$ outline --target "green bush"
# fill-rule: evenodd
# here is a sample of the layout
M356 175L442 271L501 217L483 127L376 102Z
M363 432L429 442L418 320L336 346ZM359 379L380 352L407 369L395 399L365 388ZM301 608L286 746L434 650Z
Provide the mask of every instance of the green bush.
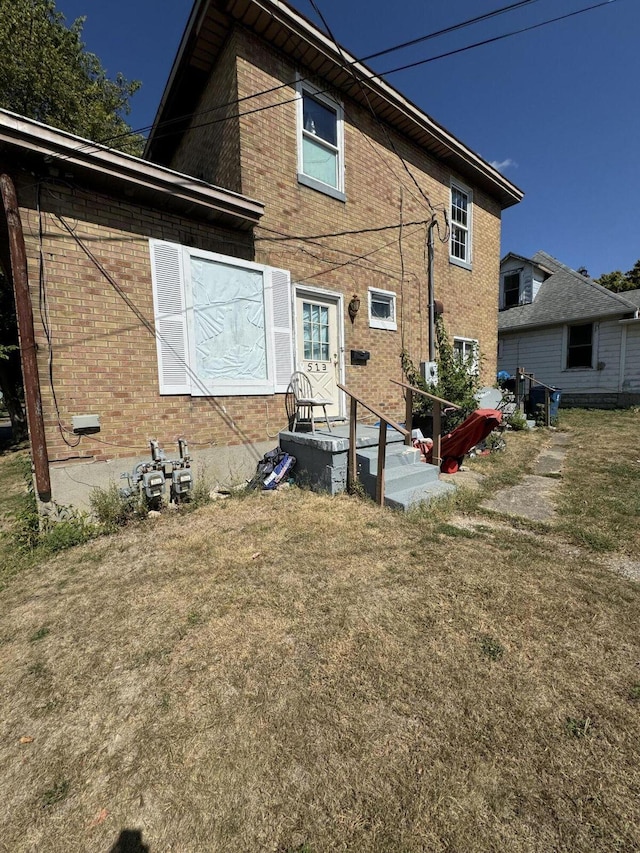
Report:
M104 488L97 487L92 490L90 497L90 506L93 515L98 522L107 532L111 532L126 524L140 512L139 500L134 496L125 496L114 482L111 482L108 487Z
M438 380L436 384L426 383L405 349L401 354L402 368L409 384L459 406L460 410L447 415L446 430L451 430L478 408L477 395L481 387L478 365L481 360L480 352L472 352L465 358L461 358L455 351L449 340L442 318L437 316L435 324L438 359ZM431 413L433 404L429 399L418 395L414 395L413 414L418 417Z
M74 512L70 517L61 520L44 518L38 541L38 545L48 552L53 553L81 544L95 537L99 532L95 525L91 523L84 514Z
M527 429L527 421L525 416L518 408L507 418L507 422L510 428L515 431L519 431Z

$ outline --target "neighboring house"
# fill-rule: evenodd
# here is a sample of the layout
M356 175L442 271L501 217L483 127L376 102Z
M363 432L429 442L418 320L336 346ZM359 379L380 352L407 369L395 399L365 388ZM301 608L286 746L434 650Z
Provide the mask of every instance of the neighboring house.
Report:
M529 259L509 252L501 261L498 361L498 369L514 373L520 367L540 380L562 390L561 405L610 408L640 403L640 290L613 293L590 279L586 273L573 270L541 250Z
M521 190L286 4L273 0L196 0L142 161L0 110L0 144L4 166L16 184L25 240L42 400L43 439L39 444L52 478L54 500L74 503L108 472L114 477L148 455L148 439L156 439L171 457L178 435L188 438L190 450L207 457L215 479L244 478L286 425L284 396L293 369L307 371L317 391L332 399L331 416L345 416L347 409L338 381L393 417L404 414L401 393L389 380L402 378L400 355L404 347L416 364L429 360L428 234L433 235L433 297L443 304L446 329L459 353L481 352L485 383L495 377L497 283L502 210L521 201Z
M148 159L262 200L266 211L255 232L255 261L290 271L295 367L308 373L316 391L333 399L330 415L343 416L348 411L339 381L394 417L403 414L402 396L389 379L402 379L400 355L404 346L417 365L428 360L429 340L426 246L428 223L435 214L434 297L443 303L446 329L459 351L481 350L486 382L494 381L497 337L496 313L501 211L523 198L512 183L288 5L277 0L197 0L186 29L144 153ZM267 399L272 426L283 424L281 402ZM243 370L239 360L229 374ZM359 312L351 320L349 304Z

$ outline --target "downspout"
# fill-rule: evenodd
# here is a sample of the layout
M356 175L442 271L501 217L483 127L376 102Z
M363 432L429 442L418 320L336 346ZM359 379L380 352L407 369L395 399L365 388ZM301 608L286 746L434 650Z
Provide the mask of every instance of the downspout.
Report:
M49 462L47 453L37 360L32 306L30 296L25 243L14 182L8 174L4 173L0 175L0 187L8 228L10 254L20 345L22 368L27 416L37 492L40 500L48 503L51 499L51 488L49 472Z
M434 277L433 273L434 263L434 238L433 233L437 223L436 217L434 213L428 227L428 265L427 269L428 279L428 329L429 351L429 362L433 363L435 360L435 320Z

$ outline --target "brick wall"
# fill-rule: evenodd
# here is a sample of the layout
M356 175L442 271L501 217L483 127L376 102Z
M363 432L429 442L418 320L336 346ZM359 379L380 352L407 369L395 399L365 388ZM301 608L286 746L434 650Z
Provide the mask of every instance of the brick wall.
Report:
M398 390L387 379L402 379L399 357L403 343L416 363L428 358L427 276L425 266L426 225L403 227L401 260L398 229L313 242L273 242L267 229L286 234L304 235L377 227L396 223L429 220L432 211L390 146L384 131L364 108L344 99L345 125L346 203L297 183L295 86L290 86L242 103L239 108L256 110L276 103L280 106L240 117L237 124L240 158L241 192L264 202L267 210L256 232L256 261L290 269L293 281L344 293L345 349L369 349L372 358L366 367L346 366L346 384L375 404L400 416L402 408ZM495 382L500 239L500 209L497 203L473 187L473 270L466 270L449 263L449 245L435 241L435 296L445 304L445 325L450 336L478 338L483 359L483 382ZM297 68L284 56L244 29L236 29L216 68L197 112L206 109L220 80L236 79L238 98L295 80ZM390 129L391 139L433 207L449 209L451 170ZM368 328L367 293L370 286L397 292L400 324L397 332ZM203 127L189 131L172 166L184 168L188 165L187 151L215 151L219 130ZM345 311L353 293L360 297L362 308L353 326ZM214 182L220 174L219 165L212 159L202 176ZM355 261L353 257L373 253L368 260ZM315 81L321 90L326 88L321 79ZM198 114L193 124L203 123Z
M48 452L51 461L80 458L106 459L147 453L148 438L155 438L173 455L177 436L186 435L193 447L234 444L265 439L266 423L281 427L285 419L283 398L195 398L188 396L159 396L155 337L148 327L153 325L153 306L148 238L165 239L201 249L249 259L253 256L251 235L126 202L112 196L58 186L42 188L42 210L45 306L39 299L39 254L38 223L33 182L16 182L26 242ZM101 433L79 439L70 433L72 415L100 414ZM60 427L49 376L49 349L44 320L47 315L51 342L53 384L59 412ZM101 271L81 247L86 247L100 265ZM83 246L63 228L65 221Z
M346 203L297 183L295 104L289 102L295 91L289 87L249 102L251 109L279 101L280 106L228 121L214 121L238 108L215 106L296 78L292 64L252 35L237 29L215 68L191 130L185 135L171 166L266 202L266 213L255 233L255 248L251 236L125 201L122 197L57 186L42 191L44 279L49 322L56 407L48 378L49 347L38 303L39 259L38 226L33 185L23 182L18 188L28 251L48 449L52 461L74 458L106 459L145 453L150 436L172 451L177 435L185 435L193 446L230 445L274 437L285 421L283 396L203 398L159 395L155 338L147 327L154 320L148 238L162 239L290 269L293 281L344 294L345 349L369 349L372 358L366 367L346 365L346 385L396 418L404 412L399 390L387 380L402 378L399 357L403 343L416 363L427 358L427 284L425 266L426 225L406 225L401 229L308 242L273 242L271 231L302 235L367 228L429 220L431 212L377 123L360 106L345 102ZM500 220L499 205L474 188L473 270L450 265L448 244L435 243L435 296L444 302L446 327L450 335L478 338L484 359L483 378L489 384L495 376ZM420 187L435 208L449 207L449 170L390 129L395 144ZM397 293L399 327L397 332L368 328L367 295L370 286ZM102 426L100 435L78 439L69 433L72 415L99 413ZM353 293L361 298L361 309L353 325L345 312ZM75 237L65 231L59 216L69 224ZM82 245L93 253L102 270L88 256Z
M200 101L193 125L182 137L174 155L171 167L177 170L236 192L241 192L239 122L234 117L240 108L234 103L237 97L237 87L235 53L235 35L231 36L225 47L218 63L212 74L211 82Z

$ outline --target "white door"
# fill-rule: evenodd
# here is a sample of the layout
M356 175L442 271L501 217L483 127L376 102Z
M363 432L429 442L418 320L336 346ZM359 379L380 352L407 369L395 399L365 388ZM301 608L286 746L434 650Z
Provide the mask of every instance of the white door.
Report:
M340 380L341 350L341 316L338 310L340 298L310 291L296 291L296 369L306 374L310 379L314 396L332 400L332 405L327 407L327 415L334 416L341 416L341 396L337 384Z

